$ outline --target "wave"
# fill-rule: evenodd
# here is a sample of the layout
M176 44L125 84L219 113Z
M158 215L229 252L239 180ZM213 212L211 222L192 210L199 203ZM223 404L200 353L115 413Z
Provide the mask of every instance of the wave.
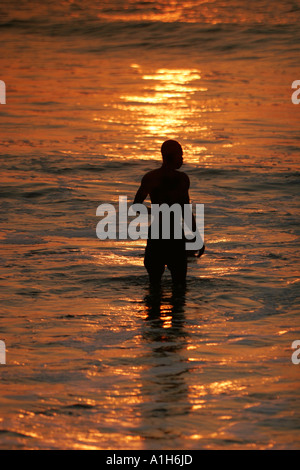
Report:
M283 46L290 46L294 52L299 49L300 37L300 31L297 24L262 25L226 24L211 25L202 23L172 22L168 23L160 21L115 21L105 22L95 19L83 21L78 20L56 21L46 18L31 19L26 20L12 19L0 23L0 29L13 31L17 34L25 34L63 38L77 38L82 40L79 44L75 41L72 45L68 42L68 47L77 48L78 52L100 52L109 49L140 48L159 49L166 48L170 49L179 48L195 50L200 47L202 52L224 52L228 53L241 50L246 51L258 51L270 48L277 52Z

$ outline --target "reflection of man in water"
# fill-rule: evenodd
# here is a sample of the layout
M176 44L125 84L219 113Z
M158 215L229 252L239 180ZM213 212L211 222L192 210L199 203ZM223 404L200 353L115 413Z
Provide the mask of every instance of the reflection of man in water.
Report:
M183 165L183 153L181 145L176 140L167 140L162 145L161 150L163 162L161 167L151 171L143 176L140 187L135 196L134 203L143 203L149 193L152 204L167 204L170 206L174 204L180 204L183 212L183 204L189 204L189 189L190 183L189 178L185 173L177 171ZM174 238L174 230L170 235L170 239L151 239L151 227L150 229L145 252L144 264L148 272L151 284L159 284L166 265L170 269L173 283L178 284L185 284L187 269L187 254L185 248L186 241L184 236L180 239ZM195 230L195 220L193 217L193 230ZM174 225L171 218L171 227Z

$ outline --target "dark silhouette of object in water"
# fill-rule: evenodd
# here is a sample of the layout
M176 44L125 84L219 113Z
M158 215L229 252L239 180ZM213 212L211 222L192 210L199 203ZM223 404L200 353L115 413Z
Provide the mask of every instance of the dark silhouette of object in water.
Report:
M177 170L183 165L183 152L180 143L174 140L166 140L161 147L162 159L163 161L161 167L146 173L142 179L141 184L135 196L134 203L143 203L149 194L152 204L166 204L170 206L174 204L180 204L183 212L183 206L190 203L189 194L190 181L188 175ZM170 233L170 239L162 239L161 234L158 239L151 238L151 227L150 225L144 260L144 264L148 272L150 283L154 285L159 285L166 266L167 266L171 273L173 283L179 285L184 285L186 281L187 267L187 258L188 254L185 248L186 240L182 229L182 238L177 240L174 236L174 228ZM193 215L192 222L193 226L192 229L195 233L196 227L196 222ZM204 244L197 256L201 256L205 249ZM170 217L171 227L174 226L174 220Z
M189 382L190 366L185 356L185 352L189 343L189 332L186 326L185 306L186 302L186 286L179 288L173 284L171 290L167 283L163 286L155 287L150 285L144 298L145 310L146 315L142 325L142 340L148 352L146 367L141 368L140 379L141 385L140 392L143 399L143 403L140 409L140 415L143 428L143 435L147 448L152 449L153 442L159 436L164 436L166 442L174 443L181 436L181 430L174 426L174 419L186 416L192 411L192 404L189 398ZM149 426L150 421L152 425L152 430Z

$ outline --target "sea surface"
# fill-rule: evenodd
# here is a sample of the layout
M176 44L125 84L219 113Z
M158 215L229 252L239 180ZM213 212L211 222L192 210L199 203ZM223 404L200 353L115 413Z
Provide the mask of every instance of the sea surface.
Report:
M292 363L292 342L300 339L299 306L299 173L300 107L291 103L292 82L300 78L300 5L298 1L179 0L137 1L37 1L15 0L0 2L1 78L6 84L6 105L0 105L1 136L0 239L1 278L0 339L6 343L6 364L0 365L0 449L300 449L299 365ZM149 291L147 274L143 265L144 240L98 240L96 208L104 202L117 206L120 195L132 200L144 173L161 165L160 145L169 137L180 141L185 155L182 170L189 174L191 202L205 204L205 255L189 262L186 291L173 290L168 270L164 276L160 294Z

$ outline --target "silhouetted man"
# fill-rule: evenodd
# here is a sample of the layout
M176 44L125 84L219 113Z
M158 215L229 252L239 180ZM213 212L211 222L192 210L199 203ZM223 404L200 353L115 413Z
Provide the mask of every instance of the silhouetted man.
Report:
M167 140L162 145L161 150L163 162L161 167L151 171L144 175L142 179L141 184L135 196L134 203L143 203L147 196L150 194L151 204L166 204L170 206L174 204L180 204L183 210L184 204L189 204L189 188L190 184L189 177L183 172L177 171L183 165L183 153L181 145L176 140ZM151 284L159 284L166 265L170 269L173 283L183 285L185 284L187 271L187 253L185 247L186 240L184 236L183 228L181 226L182 234L181 240L174 237L174 230L170 230L170 239L162 239L161 232L158 239L151 238L151 226L150 226L144 260L144 264L148 272ZM193 232L196 227L194 216L193 219ZM170 218L170 225L174 227L174 221ZM204 250L204 245L201 251L200 256Z

